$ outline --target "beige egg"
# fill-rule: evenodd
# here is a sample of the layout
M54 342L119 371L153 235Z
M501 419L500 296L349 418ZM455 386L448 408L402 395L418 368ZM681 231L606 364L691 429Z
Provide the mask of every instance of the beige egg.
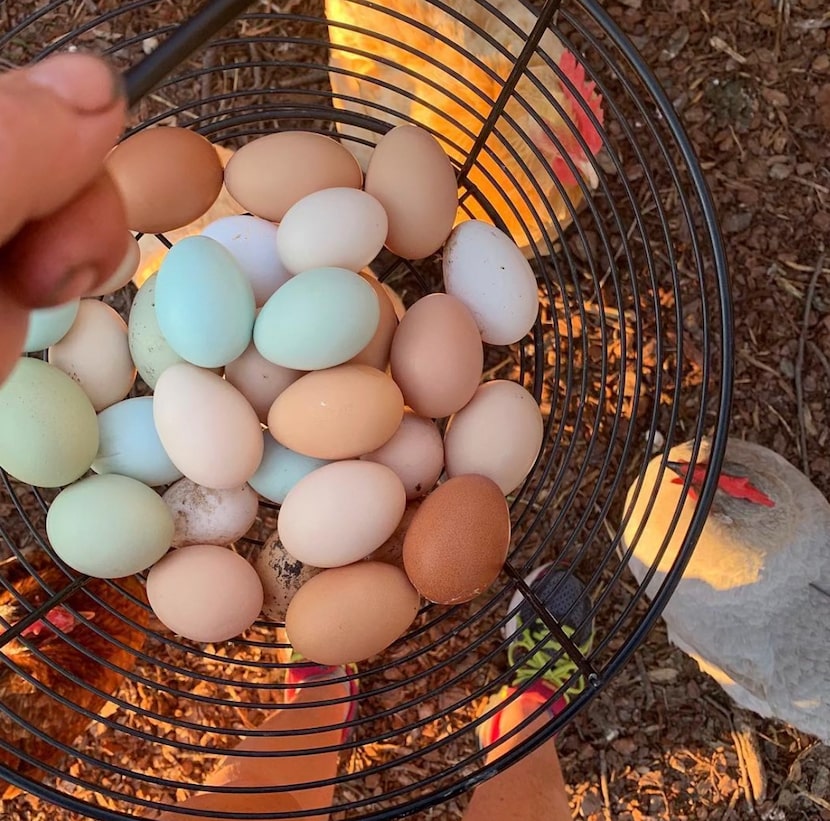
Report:
M364 349L349 361L352 364L365 364L383 371L387 369L389 361L389 355L393 338L398 325L398 319L395 308L384 287L371 273L361 272L360 274L374 289L378 298L380 307L380 317L377 329L372 339Z
M278 526L280 540L291 555L305 563L317 567L333 567L342 566L362 559L385 542L394 532L405 512L406 496L402 483L395 473L384 465L354 460L344 460L320 467L302 478L289 492L280 508Z
M401 570L391 565L377 562L360 562L349 566L325 570L305 583L290 602L286 617L286 631L293 647L308 660L327 665L338 665L363 661L383 651L408 629L417 615L420 603L418 593Z
M402 125L391 130L381 138L373 152L366 173L365 190L381 202L388 216L388 232L386 244L391 251L407 259L422 259L439 250L452 230L458 206L456 177L451 162L436 139L426 131L416 126Z
M226 380L240 391L253 407L262 423L267 423L268 412L276 398L291 384L301 377L304 372L284 367L271 362L262 357L252 342L244 353L237 359L227 364L224 372Z
M158 619L174 633L197 642L210 643L223 642L240 635L253 624L262 609L263 597L262 585L255 570L245 559L228 548L212 545L192 545L171 552L151 568L147 578L146 590L149 603Z
M186 363L173 365L162 373L156 385L153 406L155 424L162 443L170 458L184 476L207 488L224 489L239 487L247 482L256 471L262 459L264 447L261 425L255 412L243 395L229 383L216 374Z
M399 428L389 441L380 448L360 458L364 460L380 463L392 469L399 477L403 483L408 501L429 493L442 473L444 463L444 449L442 437L434 421L417 415L410 409L406 409Z
M127 325L115 310L103 302L93 299L85 299L80 302L78 314L68 333L48 350L48 362L66 373L81 386L97 412L125 398L132 388L136 375L136 370L130 355Z
M541 448L544 435L544 425L540 408L531 394L520 385L508 380L495 380L481 385L468 405L450 419L444 438L446 470L449 477L472 473L486 476L499 485L505 495L512 493L524 480L532 468Z
M478 328L470 311L457 298L441 293L429 295L419 300L407 311L396 332L391 346L390 361L392 377L401 389L407 405L422 416L430 418L444 418L461 409L472 397L481 379L483 363L483 346Z
M195 544L207 544L228 545L244 536L255 522L258 513L259 501L256 493L247 485L222 490L203 487L184 477L169 487L162 497L173 515L175 530L172 546L179 547Z
M127 285L136 273L140 262L140 249L138 241L130 233L128 244L128 251L118 269L102 284L86 295L91 296L102 296L114 293Z
M289 604L302 585L321 571L296 559L288 553L280 541L278 533L274 532L263 545L258 547L252 555L252 564L260 578L264 592L263 615L272 620L280 622L284 621Z
M308 456L330 460L354 458L377 449L391 438L399 426L404 413L404 404L400 389L388 375L369 366L348 364L306 374L283 391L275 401L268 415L268 426L274 438L287 448Z
M253 215L279 223L291 206L307 195L326 188L344 187L361 188L362 172L354 156L337 141L324 135L300 131L283 131L255 139L238 150L230 160L225 170L225 185L233 198Z

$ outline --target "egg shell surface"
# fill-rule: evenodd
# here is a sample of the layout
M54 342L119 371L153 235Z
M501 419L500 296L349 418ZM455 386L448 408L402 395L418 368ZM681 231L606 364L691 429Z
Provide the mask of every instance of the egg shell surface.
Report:
M275 621L284 622L289 604L303 584L322 571L301 562L287 552L279 539L278 533L274 532L256 552L253 559L253 566L260 578L264 592L263 615Z
M191 545L172 552L149 571L146 588L148 600L155 614L172 632L194 641L205 643L218 643L234 638L249 628L260 614L263 602L263 590L256 571L245 559L228 548L212 545Z
M494 380L480 386L468 405L450 419L444 438L445 459L447 475L451 477L472 473L487 476L499 485L505 495L512 493L522 482L531 470L539 454L544 439L544 424L540 408L531 394L523 386L508 380Z
M284 367L307 371L329 368L345 362L365 348L374 337L380 318L380 304L374 289L360 276L343 268L328 267L308 270L295 276L272 296L257 316L253 338L257 349L264 358Z
M469 220L456 225L445 247L442 264L446 292L462 301L473 315L485 342L495 345L509 345L520 341L532 328L536 320L539 304L537 283L529 262L510 236L484 221Z
M376 463L347 460L320 467L299 481L287 495L281 507L278 520L279 537L286 550L298 560L315 567L336 567L360 560L379 547L393 534L403 515L406 503L406 495L401 481L391 469Z
M99 440L98 422L93 406L81 387L62 371L39 359L26 357L20 359L5 382L0 385L0 466L17 480L38 487L59 487L71 483L87 472L98 450Z
M356 159L343 145L328 136L302 131L284 131L257 138L236 151L225 169L225 183L230 193L244 208L260 218L279 223L291 206L308 194L327 188L343 187L360 188L362 183L362 172Z
M381 203L388 216L388 232L386 244L391 251L406 259L422 259L439 250L451 232L458 208L457 182L451 162L436 139L424 129L410 125L401 125L392 129L382 137L373 151L366 173L364 189Z
M111 579L129 576L147 569L167 553L173 534L173 521L171 513L158 494L141 482L124 476L111 474L88 477L67 487L58 494L47 512L46 526L48 537L57 555L72 568L93 577Z
M252 286L229 251L218 242L202 235L183 238L167 253L158 272L155 296L156 314L159 327L168 343L179 356L191 363L206 368L220 367L242 355L251 341L255 316L255 302Z
M226 365L224 371L224 378L243 394L257 413L261 422L266 423L270 407L282 391L302 376L305 372L278 365L268 361L260 354L252 342L241 356Z
M231 215L215 220L202 231L202 236L208 237L222 244L232 255L242 271L251 283L257 308L263 306L273 293L290 278L291 274L281 262L277 249L277 226L272 222L248 215Z
M173 462L185 476L198 484L209 488L224 489L233 488L246 483L259 467L263 453L262 428L255 412L241 393L219 376L189 364L172 365L159 378L153 399L154 419L161 442Z
M263 434L264 452L262 460L256 472L249 481L250 486L264 498L278 504L282 504L290 490L302 479L316 469L330 463L326 460L318 459L297 453L276 442L267 429Z
M125 398L131 389L136 378L136 369L130 355L127 325L115 310L104 302L94 299L84 299L80 302L76 319L68 332L48 350L48 362L63 371L79 384L90 399L95 410L99 411Z
M167 489L162 497L173 515L174 525L173 548L196 544L228 545L243 537L255 522L259 508L259 501L255 493L247 484L222 490L203 487L184 477Z
M321 459L351 459L377 449L387 442L399 427L404 411L403 397L399 388L388 375L366 365L343 365L306 374L280 394L269 412L268 425L272 435L277 441L295 452Z
M73 301L53 307L33 310L29 316L29 324L27 334L22 351L26 353L44 350L62 339L72 326L78 314L80 300Z
M391 565L378 562L362 562L348 566L325 570L306 582L294 596L286 613L286 631L293 647L307 659L323 665L338 665L363 661L383 651L396 640L410 627L418 612L420 602L418 594L401 570Z
M404 538L403 559L407 576L423 596L432 602L449 605L470 601L489 587L500 573L508 552L511 528L508 506L500 488L488 478L475 475L464 475L447 480L424 499L412 520Z
M484 358L482 341L475 321L467 308L455 297L438 293L421 298L406 313L399 325L392 342L390 360L392 377L399 386L406 402L416 413L427 418L443 418L461 409L472 397L481 379Z
M164 449L156 429L153 414L153 397L136 397L119 402L107 408L98 415L99 434L100 441L97 455L91 466L97 474L117 474L130 477L153 487L168 484L182 478L182 473L172 462Z
M380 313L377 330L368 344L357 354L348 361L352 364L365 364L385 372L388 366L392 341L398 325L398 317L388 291L371 273L360 272L360 276L371 285L378 298Z

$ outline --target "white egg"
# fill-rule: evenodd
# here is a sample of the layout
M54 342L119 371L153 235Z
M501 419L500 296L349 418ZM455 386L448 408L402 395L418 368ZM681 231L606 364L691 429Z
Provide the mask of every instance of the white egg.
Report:
M508 235L484 221L470 220L456 226L446 244L443 259L443 275L446 292L463 302L473 315L485 342L495 345L509 345L518 342L530 331L536 320L539 304L536 280L528 261L518 247Z
M258 513L259 501L255 492L247 485L221 490L206 488L186 478L175 483L164 493L162 498L172 513L175 527L172 545L178 547L196 544L228 545L244 536L255 522Z

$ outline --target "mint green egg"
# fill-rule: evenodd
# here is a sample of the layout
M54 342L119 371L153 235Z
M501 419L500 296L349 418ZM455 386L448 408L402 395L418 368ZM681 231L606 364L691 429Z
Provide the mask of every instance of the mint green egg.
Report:
M342 268L324 267L309 270L296 275L278 289L261 309L254 326L254 344L264 358L278 365L299 370L317 370L332 367L348 361L366 347L376 332L380 317L380 306L376 293L370 284L357 274Z
M192 236L181 240L173 246L164 258L157 276L155 299L156 318L160 329L171 348L186 361L203 368L221 367L241 356L251 342L255 313L255 299L252 285L233 255L219 242L206 236Z
M60 341L69 331L77 316L81 300L75 300L58 306L48 308L36 309L30 313L28 330L23 349L24 353L29 353L44 350Z
M55 499L49 509L46 522L47 535L56 553L64 562L77 571L96 578L120 578L140 572L150 567L166 553L172 541L174 530L174 523L171 511L158 494L137 480L115 474L87 477L65 489Z
M264 433L264 456L257 471L248 483L262 497L278 504L282 504L289 491L303 478L314 470L331 462L300 454L285 447L274 439L267 429Z
M59 369L37 358L24 357L20 359L8 379L0 388L0 466L19 481L38 487L59 487L71 483L88 471L98 451L99 437L97 417L91 402L79 385Z

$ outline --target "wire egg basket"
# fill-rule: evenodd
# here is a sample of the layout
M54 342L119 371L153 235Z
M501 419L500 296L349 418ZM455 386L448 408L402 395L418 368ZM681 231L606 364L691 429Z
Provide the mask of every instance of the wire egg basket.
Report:
M325 748L339 754L339 767L330 779L285 783L277 777L251 787L207 790L275 795L293 790L310 798L303 811L180 811L180 817L295 818L331 813L333 818L395 818L424 810L459 795L520 759L571 722L632 655L658 617L690 556L712 500L726 441L731 393L731 311L726 263L714 208L697 159L670 101L628 38L596 0L549 0L536 8L517 0L357 0L330 4L329 11L352 7L355 17L327 20L322 2L256 2L156 85L132 108L130 131L177 123L231 149L276 130L302 129L337 135L358 154L398 122L416 122L441 139L457 170L464 213L499 225L526 248L539 283L541 308L536 326L518 346L488 349L487 376L513 379L530 389L545 413L545 442L535 468L509 500L514 534L508 560L495 585L468 605L423 607L413 627L385 652L360 666L356 714L329 730L349 730ZM0 680L23 676L33 695L85 715L87 728L77 740L60 738L23 706L0 701L0 776L12 786L77 815L94 819L152 818L201 786L217 757L255 755L234 749L243 739L268 739L258 725L283 704L288 656L282 625L260 621L241 638L218 645L201 645L176 637L150 618L140 596L114 582L92 582L58 562L45 536L44 517L53 493L21 485L4 474L5 494L0 536L24 574L34 578L24 595L3 576L3 590L28 612L26 625L82 590L109 618L89 625L102 646L121 643L119 661L64 637L93 666L103 663L124 680L115 692L90 701L83 670L61 674L60 659L29 650L54 675L45 682L24 674L7 649L13 639L28 647L19 623L0 636ZM187 11L172 3L55 1L5 4L0 15L0 51L10 67L72 48L103 53L127 71L173 35L187 34ZM515 676L507 658L509 601L519 589L574 663L585 687L556 718L492 763L475 739L485 699ZM631 549L622 543L627 488L641 480L653 455L685 440L707 445L709 466L682 549L657 590L636 582L625 566ZM581 626L596 625L594 647L584 656L522 579L545 563L584 583L593 603ZM409 303L440 286L440 257L414 263L383 253L372 269ZM600 114L575 93L573 74L562 71L562 47L574 56L603 100ZM263 503L256 526L236 550L251 551L275 528L276 506ZM273 771L320 750L300 732L273 762ZM544 161L541 132L574 176L566 185ZM33 544L60 572L49 581L24 549ZM125 313L136 290L132 284L108 301ZM142 636L138 647L119 640L118 625ZM130 615L113 604L107 590L131 601ZM577 101L578 128L561 100ZM601 137L601 151L588 146L585 134Z

